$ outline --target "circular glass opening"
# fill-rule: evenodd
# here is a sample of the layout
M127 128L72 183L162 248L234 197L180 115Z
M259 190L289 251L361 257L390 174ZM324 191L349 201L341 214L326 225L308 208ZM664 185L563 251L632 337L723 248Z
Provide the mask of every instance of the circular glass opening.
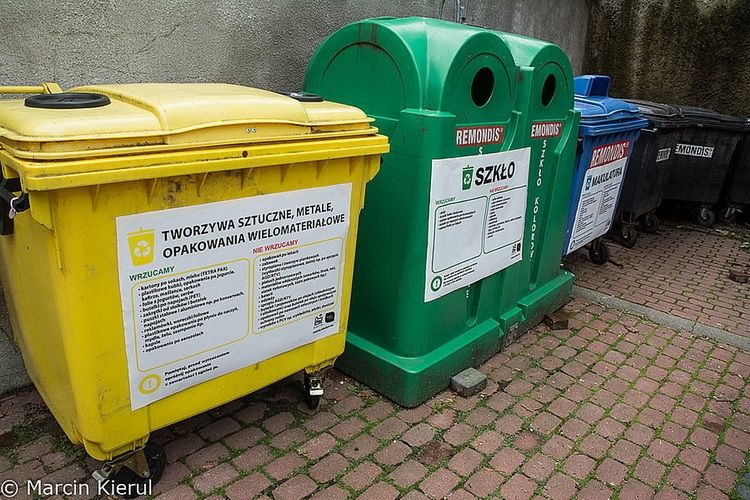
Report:
M477 72L472 82L471 91L472 100L477 107L482 107L488 102L492 95L494 88L494 75L490 69L486 67L484 67Z
M554 97L556 88L556 79L554 75L550 74L545 80L542 90L541 97L541 101L543 106L548 106Z

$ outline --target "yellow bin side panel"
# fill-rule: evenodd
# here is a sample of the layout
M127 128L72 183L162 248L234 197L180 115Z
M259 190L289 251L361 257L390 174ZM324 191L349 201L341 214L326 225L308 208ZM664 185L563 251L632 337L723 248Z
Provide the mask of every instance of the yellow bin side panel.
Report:
M378 154L258 168L179 176L49 191L49 209L53 230L49 230L26 213L17 216L13 236L0 237L0 248L5 261L1 274L12 308L13 322L28 372L71 441L83 443L91 456L106 461L143 443L151 432L247 394L301 370L328 366L343 351L350 299L358 216L364 201L365 186L380 166ZM352 182L350 229L346 246L341 328L339 333L174 394L134 412L130 408L128 376L118 277L115 218L119 216L279 192L338 184Z

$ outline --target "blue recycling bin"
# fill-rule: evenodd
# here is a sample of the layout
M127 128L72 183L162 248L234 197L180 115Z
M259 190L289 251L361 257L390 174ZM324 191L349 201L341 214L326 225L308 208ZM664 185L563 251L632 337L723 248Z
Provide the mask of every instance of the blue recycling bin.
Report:
M585 75L574 78L575 107L581 114L579 133L579 144L576 160L563 256L587 245L592 262L603 266L609 259L609 252L602 238L612 226L629 157L640 131L648 122L641 115L637 106L620 99L610 98L608 94L611 78L603 75Z

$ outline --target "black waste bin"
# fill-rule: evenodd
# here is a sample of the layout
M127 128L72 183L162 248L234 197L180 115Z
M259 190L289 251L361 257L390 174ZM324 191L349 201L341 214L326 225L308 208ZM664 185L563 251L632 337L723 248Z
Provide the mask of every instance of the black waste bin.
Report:
M723 214L728 221L733 221L738 213L743 213L747 215L750 211L750 118L748 118L746 124L746 133L735 157L736 159L733 166L727 188L727 207Z
M697 203L699 210L697 222L710 227L716 221L715 208L721 197L734 155L745 131L746 119L721 114L710 110L686 106L678 106L681 114L688 122L686 127L681 129L673 153L673 158L669 166L669 173L664 192L664 199Z
M681 130L689 124L677 107L666 104L637 100L627 100L637 105L643 117L648 120L648 126L642 129L639 138L635 144L624 180L617 211L617 237L623 246L631 248L635 245L638 234L633 227L637 224L646 232L654 233L658 230L659 221L654 211L661 205L670 162L673 157L673 151Z

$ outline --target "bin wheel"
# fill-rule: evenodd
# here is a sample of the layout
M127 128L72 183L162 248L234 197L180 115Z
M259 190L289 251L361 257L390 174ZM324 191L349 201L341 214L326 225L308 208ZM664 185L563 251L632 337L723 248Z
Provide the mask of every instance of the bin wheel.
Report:
M165 452L161 446L149 440L143 449L149 469L150 477L146 478L142 477L126 466L123 466L109 478L114 484L135 485L147 485L150 480L153 487L158 482L164 472L167 460ZM137 490L143 491L143 488L132 488L133 494L123 495L123 498L138 498Z
M323 379L322 375L304 373L304 387L306 404L310 410L316 410L320 404L321 399L323 395Z
M725 208L721 213L721 218L725 221L730 224L736 224L738 219L738 213L741 211L736 208L730 206ZM0 234L4 234L1 231Z
M588 250L590 259L593 263L598 265L602 265L606 264L609 260L609 252L608 248L604 242L599 239L595 239L590 245Z
M628 224L621 224L619 228L619 241L622 246L629 249L634 247L638 238L638 234L634 227Z
M656 234L660 228L660 221L656 214L651 211L643 216L640 220L640 227L642 231L651 234Z
M306 403L309 409L311 410L315 410L319 407L321 399L321 396L313 396L308 394L306 397Z
M699 224L705 227L709 227L713 226L716 220L716 216L715 212L711 209L707 207L701 207L698 214L697 221Z

